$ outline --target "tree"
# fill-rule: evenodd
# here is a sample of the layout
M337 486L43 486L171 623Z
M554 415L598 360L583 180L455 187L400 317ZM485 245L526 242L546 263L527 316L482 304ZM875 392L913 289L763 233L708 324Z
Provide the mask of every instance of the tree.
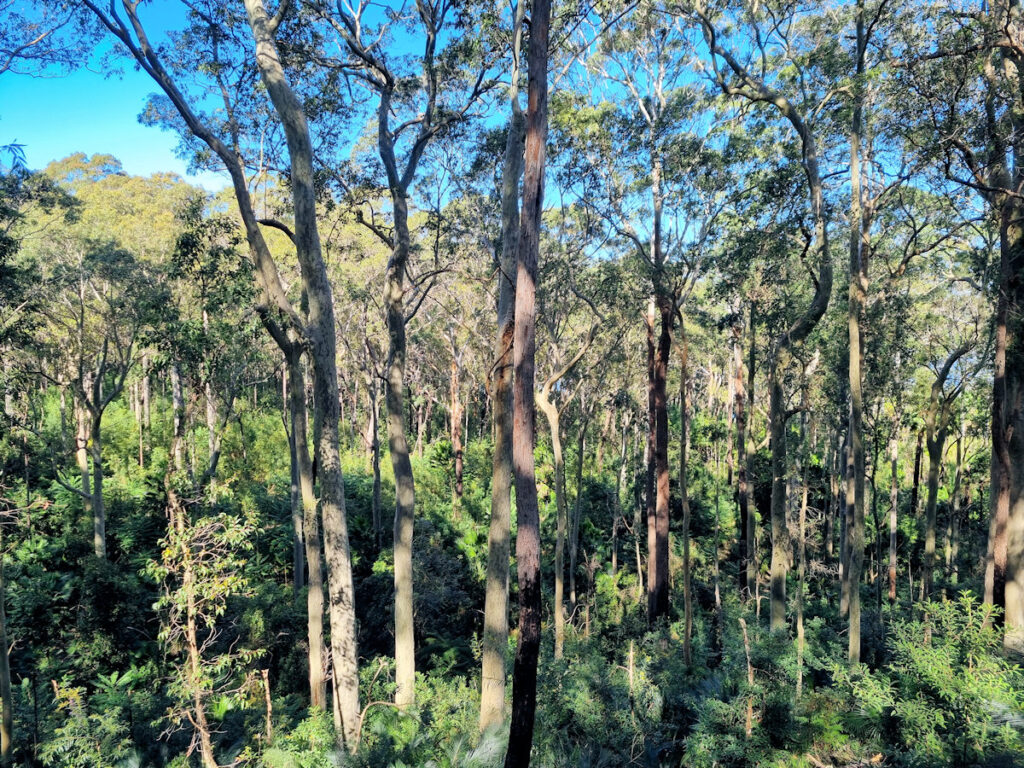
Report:
M528 80L524 163L523 198L517 259L514 339L513 344L514 366L513 406L514 410L513 461L515 476L517 519L516 555L519 595L519 632L513 677L512 714L505 768L528 768L532 748L536 706L537 669L540 641L541 607L539 516L533 449L535 425L534 392L535 351L535 298L538 276L538 259L543 198L547 127L549 25L551 10L549 0L535 0L532 6L527 60Z
M194 743L198 741L203 768L217 768L208 711L215 697L240 693L239 671L260 654L258 650L236 648L234 643L225 645L221 620L231 596L247 593L248 583L244 573L244 552L251 547L252 527L227 515L194 515L180 495L172 463L165 480L170 520L162 558L149 564L147 570L152 577L163 583L164 591L158 605L167 614L159 637L167 649L184 649L184 658L176 667L176 678L171 687L176 705L167 713L172 727L182 727L186 720L194 731Z
M1024 465L1024 402L1019 394L1024 388L1024 329L1021 325L1024 283L1018 278L1024 268L1024 229L1020 225L1022 205L1019 193L1024 165L1019 160L1020 146L1013 138L1020 129L1020 90L1009 85L1021 63L1024 30L1013 2L996 2L976 10L970 2L958 7L966 13L928 15L936 24L928 29L902 27L899 41L920 54L908 58L902 79L908 98L900 115L920 114L922 118L908 123L924 132L928 152L950 180L983 196L998 224L1000 264L996 285L994 374L991 413L992 458L991 467L991 576L986 579L986 598L1005 608L1006 648L1024 648L1024 481L1016 468Z
M463 52L455 40L438 50L438 43L444 43L457 9L447 2L416 2L413 20L422 26L424 42L420 90L412 95L404 87L409 77L376 46L375 39L386 31L369 28L364 15L368 5L361 3L347 11L339 5L336 13L322 6L319 11L335 29L351 59L340 66L376 96L377 148L391 202L392 232L383 236L392 251L385 280L384 299L389 340L386 374L385 404L387 412L388 444L397 486L394 531L396 705L408 706L414 702L415 657L413 615L412 552L415 514L415 489L404 415L403 397L407 353L406 326L415 314L417 303L408 314L404 306L406 276L410 268L409 195L423 154L431 142L464 118L486 89L484 81L485 64L476 72L461 72ZM411 109L414 115L393 127L392 112L398 108ZM409 104L411 96L423 100L418 110ZM412 135L400 157L399 142ZM468 90L459 89L467 80ZM458 101L449 103L453 93Z
M523 143L525 139L525 122L519 99L523 21L526 11L526 0L517 0L512 23L511 63L509 100L510 113L501 168L501 250L496 272L498 298L496 304L497 319L491 391L494 450L492 462L491 515L488 533L488 551L481 677L481 701L480 730L504 721L505 705L506 656L508 641L508 599L511 509L511 495L513 476L513 351L512 347L515 330L515 283L517 271L519 224L518 190L523 167Z
M221 89L229 119L224 126L198 111L165 63L163 51L153 47L135 5L124 3L125 21L112 4L107 10L89 0L82 1L129 55L160 87L185 131L208 148L228 172L254 263L261 299L258 311L270 335L286 350L288 329L296 333L313 362L314 432L320 483L320 506L324 527L330 600L332 662L334 670L334 698L339 737L353 749L357 738L359 704L354 601L343 481L339 450L339 407L333 298L323 259L318 228L311 139L304 109L289 81L274 37L291 6L284 4L270 17L260 0L246 2L249 34L256 48L255 62L287 142L295 229L292 235L308 308L303 319L289 301L254 208L246 177L240 124L231 94L226 87ZM208 14L198 10L192 18L196 43L210 44L216 72L222 72L222 17L215 7Z
M784 630L786 609L786 580L789 556L789 538L785 515L786 471L785 422L787 417L781 375L792 346L802 341L812 332L827 308L831 292L833 270L829 245L823 186L819 169L817 144L812 127L806 120L801 109L782 93L768 86L725 47L714 21L702 4L696 4L695 9L711 53L710 63L716 83L725 95L740 97L752 102L770 104L788 121L799 139L801 147L801 164L807 181L813 230L804 247L804 252L816 251L818 256L818 274L813 275L814 293L804 312L782 332L772 339L769 360L769 426L772 450L772 513L771 626L773 631ZM719 67L719 57L724 61L724 67ZM851 649L855 640L851 637Z
M39 371L57 386L67 385L73 394L78 418L76 449L81 486L64 485L80 495L92 520L94 553L99 559L107 558L106 517L103 492L104 464L102 423L105 410L122 393L128 376L139 360L139 350L143 336L151 327L164 296L162 289L131 255L110 244L83 242L70 233L55 241L58 250L45 253L50 263L45 275L56 291L50 298L44 311L48 321L47 333L60 339L60 348L52 351L58 362L54 372ZM92 463L91 476L86 454Z

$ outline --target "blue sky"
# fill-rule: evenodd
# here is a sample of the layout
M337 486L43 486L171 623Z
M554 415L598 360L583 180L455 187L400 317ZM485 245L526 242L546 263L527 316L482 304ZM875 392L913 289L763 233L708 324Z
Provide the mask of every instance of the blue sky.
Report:
M124 75L107 78L95 71L79 70L66 77L42 78L6 73L0 76L0 145L16 142L23 144L28 167L40 170L51 161L65 157L74 152L111 154L121 160L127 174L146 175L159 171L172 171L184 176L191 182L215 191L226 185L226 181L214 174L187 175L185 162L174 155L176 139L172 133L141 125L137 119L149 94L157 89L145 73L126 68Z

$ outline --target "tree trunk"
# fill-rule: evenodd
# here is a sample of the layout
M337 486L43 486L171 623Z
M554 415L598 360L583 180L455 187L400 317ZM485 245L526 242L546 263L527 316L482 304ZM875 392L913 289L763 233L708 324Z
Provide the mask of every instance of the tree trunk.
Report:
M600 474L603 467L604 447L611 429L614 415L614 410L610 407L608 407L600 430L598 434L598 438L595 456L595 467L598 474Z
M898 440L896 436L898 429L898 424L889 445L891 478L890 484L889 550L888 555L888 598L891 610L895 610L897 595L897 569L898 497Z
M625 481L627 465L627 430L629 425L630 417L628 412L623 412L620 417L621 424L619 469L616 474L616 486L614 506L612 562L612 576L616 576L618 569L618 531L620 526L624 521L621 493Z
M859 664L861 633L860 577L863 566L865 539L865 452L863 443L862 340L861 318L866 300L867 280L868 222L862 212L860 159L864 96L863 76L865 67L866 44L863 0L858 0L856 12L856 41L853 115L850 134L851 230L849 249L849 287L848 316L850 412L849 435L851 457L847 491L847 508L852 510L852 525L848 532L849 568L846 574L849 606L848 660L852 664Z
M182 439L174 441L172 450L174 466L177 471L183 471L185 462L184 450L185 446L185 428L184 424L185 410L183 387L180 370L177 361L170 366L170 374L172 394L172 434L181 435Z
M300 348L296 344L286 359L289 385L289 407L296 474L301 505L305 561L308 571L307 609L308 673L311 707L326 710L327 706L325 670L323 655L323 580L319 525L313 484L312 469L308 448L308 432L305 393L305 382L301 361Z
M669 607L669 540L669 476L668 453L667 376L673 318L673 306L669 297L657 296L656 306L660 319L658 341L653 354L652 379L650 385L653 413L652 434L655 495L655 501L653 518L649 520L648 550L648 619L651 624L660 617L668 615ZM653 342L653 314L649 318L649 345Z
M680 448L679 485L682 509L683 584L684 612L683 661L689 666L692 662L693 602L692 596L690 544L690 523L691 513L688 496L687 473L688 414L687 400L688 380L688 340L685 327L685 321L681 317L679 330L680 380ZM717 553L718 545L717 537L714 546L714 554L717 588ZM718 513L716 504L716 531Z
M290 157L290 175L295 224L295 246L308 305L306 335L313 368L314 432L329 583L332 657L338 714L341 721L340 737L351 750L356 746L360 709L354 597L339 443L340 409L336 363L336 330L332 291L323 259L317 223L316 196L309 129L302 105L288 83L274 40L275 23L268 19L262 0L244 0L256 48L256 61L269 95L284 129ZM240 186L236 167L233 180L241 209L249 199ZM251 215L251 206L243 218ZM258 238L250 234L251 243ZM272 286L264 282L265 291Z
M770 602L770 627L773 632L786 630L786 585L790 555L790 541L786 515L786 468L787 458L785 432L785 404L779 366L781 361L776 358L769 371L769 383L770 401L769 420L772 463L771 522L772 542Z
M734 385L735 441L737 454L736 469L738 510L740 525L739 547L741 567L739 572L741 595L744 601L752 599L756 590L755 584L756 576L754 549L751 545L753 538L751 528L753 516L749 499L746 451L747 431L747 423L744 405L746 397L744 389L742 352L740 341L742 333L742 326L738 321L733 328ZM752 348L754 341L752 337L751 342Z
M645 518L647 563L647 613L649 623L652 618L656 577L654 571L656 564L656 497L655 484L656 472L655 465L656 419L655 396L655 371L656 349L654 337L655 317L655 304L653 298L649 302L646 318L647 384L647 436L644 455L645 477Z
M369 387L370 399L370 414L369 423L370 437L371 465L373 477L373 492L371 504L371 518L376 544L380 546L383 529L381 509L380 441L379 416L379 390L378 385L375 380Z
M915 448L912 484L909 511L911 518L917 519L919 501L919 495L923 448L924 430L918 430Z
M512 715L505 768L527 768L530 764L536 707L537 666L540 643L541 605L539 515L533 450L535 429L534 388L535 348L535 297L537 280L547 126L547 74L550 9L550 0L535 0L532 6L528 60L528 107L526 115L525 165L520 237L517 262L514 350L515 371L514 388L514 454L518 532L516 547L519 596L519 636L513 676Z
M951 585L956 585L958 581L959 533L963 505L964 489L964 464L966 456L966 422L961 422L961 431L956 444L956 469L952 499L952 506L949 517L947 532L946 575L947 580Z
M102 413L92 413L90 432L91 434L90 451L92 462L92 499L94 555L102 560L107 556L105 534L105 511L103 495L103 489L104 469L102 451L101 421Z
M404 280L410 247L407 200L403 191L395 189L392 193L395 224L395 247L388 267L384 297L390 346L388 359L385 396L389 452L395 477L396 499L394 522L394 590L396 687L395 702L400 708L414 703L415 657L413 614L413 560L412 555L415 502L414 482L405 431L403 397L406 350L406 334L403 304Z
M575 481L576 493L572 518L568 533L569 555L569 588L570 616L575 613L577 603L576 576L578 556L580 519L582 512L583 478L584 457L586 441L587 417L581 400L582 421L577 441L578 451Z
M142 420L141 429L145 436L144 443L147 453L149 450L149 438L151 427L151 389L150 364L148 355L142 354L142 361L141 399L142 413Z
M463 445L461 424L463 417L463 408L460 395L460 365L458 361L459 355L453 347L453 360L451 365L450 388L451 401L450 405L451 427L451 438L454 462L453 508L457 511L463 494Z
M940 470L946 434L946 430L931 423L927 440L929 467L927 482L927 491L924 552L922 566L922 594L924 600L930 600L932 593L934 571L937 566L936 537L936 512Z
M79 471L81 487L80 491L83 501L84 512L88 519L93 521L95 530L95 519L93 507L89 462L89 425L88 414L84 404L79 403L77 396L74 407L76 418L76 461ZM96 553L95 540L94 541L94 553Z
M802 693L805 644L804 609L804 599L806 564L806 519L808 504L808 466L809 462L806 455L806 446L802 446L804 453L801 457L802 470L801 475L801 495L798 524L798 580L796 602L797 662L796 699L800 698ZM805 409L801 416L801 437L804 438L805 426L807 397L805 388L804 399Z
M740 470L743 474L745 493L745 507L747 559L746 564L746 580L747 600L754 600L759 611L758 579L759 569L759 560L757 548L757 528L756 505L753 498L753 493L755 448L753 440L753 418L755 402L756 346L756 326L755 321L756 305L752 304L750 308L749 328L750 336L750 347L748 355L746 397L747 405L742 434L737 424L737 436L744 444L744 460L739 464Z
M295 419L292 414L293 408L291 402L288 383L290 374L286 357L286 368L282 375L282 394L289 447L290 469L290 504L293 528L293 592L297 595L305 583L304 516L303 501L301 493L295 433Z
M1003 336L1004 356L1002 377L997 369L996 386L1003 384L1004 393L1000 396L1001 438L993 452L998 456L1002 475L1009 474L1007 501L996 506L1006 508L997 515L994 561L995 567L994 592L997 600L1001 581L1004 593L1005 648L1016 653L1024 652L1024 401L1024 278L1024 205L1013 198L1003 204L1001 227L1001 302L1005 296L1003 315L997 321L999 334ZM999 572L1004 549L1005 540L1005 578ZM1005 527L1000 531L1000 518L1006 518ZM1002 492L1002 486L993 482L993 487Z
M827 566L831 564L834 552L834 522L836 506L835 499L838 490L838 486L835 480L835 468L838 461L838 449L831 443L826 449L828 454L824 467L828 483L828 490L825 495L822 528L822 544L821 555L823 563Z
M502 249L497 277L498 284L497 329L495 340L492 406L494 445L492 472L491 517L488 536L488 554L482 650L482 682L480 724L481 731L502 722L505 716L506 658L508 635L508 609L513 431L512 389L516 259L518 247L518 187L523 165L524 120L518 104L519 49L525 1L519 0L516 10L512 72L512 109L502 168Z
M564 575L565 571L564 556L567 522L567 508L565 496L565 479L563 451L560 430L560 415L558 407L547 399L548 392L546 387L537 403L547 419L552 443L556 507L556 538L554 558L554 589L553 612L554 636L554 658L562 659L564 643Z
M6 582L4 573L3 552L0 547L0 705L2 705L2 719L0 719L0 766L7 768L13 764L13 725L14 703L12 691L6 611Z

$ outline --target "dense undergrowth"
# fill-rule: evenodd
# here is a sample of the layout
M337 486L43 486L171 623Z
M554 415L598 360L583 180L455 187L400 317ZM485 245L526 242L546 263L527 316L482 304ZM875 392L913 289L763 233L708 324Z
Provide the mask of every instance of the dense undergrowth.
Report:
M874 585L864 584L867 664L849 671L834 598L805 601L806 646L801 660L791 636L773 636L752 603L742 606L737 598L732 499L718 491L709 470L697 465L693 487L694 641L692 665L681 654L682 589L674 588L674 620L649 629L630 538L619 543L618 570L612 574L609 536L615 480L595 472L584 487L580 589L562 660L552 658L553 638L546 624L541 662L534 764L551 768L617 766L830 766L879 763L897 766L1017 765L1024 759L1024 675L1000 653L994 615L965 590L977 585L969 578L942 586L949 598L910 612L874 602ZM220 595L219 637L207 650L215 692L209 708L219 763L274 768L499 766L504 757L504 729L478 734L480 634L488 507L489 443L471 439L466 452L466 492L453 514L450 446L435 440L416 461L418 509L415 570L418 671L415 708L395 709L390 622L392 595L390 549L379 545L371 524L372 478L364 453L354 450L346 456L345 470L357 592L364 714L358 751L349 757L336 752L330 713L307 711L304 593L292 587L288 465L285 438L271 403L240 404L238 423L226 436L224 465L215 501L203 506L203 520L223 516L225 531L234 531L230 579ZM93 557L80 501L54 481L41 446L29 444L29 472L12 491L26 502L3 530L18 763L65 768L198 765L176 675L183 655L168 633L166 461L160 437L170 426L155 410L154 447L143 469L133 459L137 436L131 413L116 403L108 415L109 561ZM549 555L553 517L549 455L541 445L542 523ZM834 575L822 565L812 595L829 595ZM392 489L384 461L383 518L388 518ZM55 401L46 398L50 425L57 423ZM545 585L552 583L551 558L545 555Z

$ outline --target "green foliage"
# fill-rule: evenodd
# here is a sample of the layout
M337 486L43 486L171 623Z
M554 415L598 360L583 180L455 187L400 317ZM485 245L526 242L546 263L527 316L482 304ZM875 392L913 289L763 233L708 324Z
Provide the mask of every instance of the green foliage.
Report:
M848 691L855 707L851 720L856 728L866 732L887 748L895 750L901 762L910 766L966 766L978 764L983 758L1003 753L1024 758L1024 679L1019 668L1000 656L1001 634L993 625L996 611L992 605L982 605L967 591L954 601L926 603L922 620L896 620L891 629L889 644L892 660L884 669L873 672L863 668L836 671L837 682Z
M314 710L291 731L282 737L276 739L273 746L266 748L261 757L261 763L264 768L337 768L341 763L341 757L337 749L336 740L330 713Z
M252 550L253 523L228 514L204 515L188 521L186 509L172 507L172 522L159 561L151 561L146 571L151 578L162 582L163 592L155 607L164 615L159 638L172 657L177 657L168 692L176 704L167 712L173 730L195 722L197 706L205 707L215 719L221 719L244 698L246 680L240 678L247 665L263 653L263 649L240 646L223 620L231 598L250 594L244 554Z
M476 680L452 674L446 668L416 675L416 706L402 712L391 705L394 690L392 661L381 658L372 669L364 668L362 672L366 700L363 730L358 753L351 758L351 768L413 768L488 768L499 765L504 756L503 737L507 737L507 731L500 728L480 736L478 732L479 684Z
M59 687L55 682L57 715L64 720L55 730L53 737L45 742L40 753L41 762L48 768L114 768L131 756L131 745L124 710L119 706L110 706L109 700L91 712L82 687Z

